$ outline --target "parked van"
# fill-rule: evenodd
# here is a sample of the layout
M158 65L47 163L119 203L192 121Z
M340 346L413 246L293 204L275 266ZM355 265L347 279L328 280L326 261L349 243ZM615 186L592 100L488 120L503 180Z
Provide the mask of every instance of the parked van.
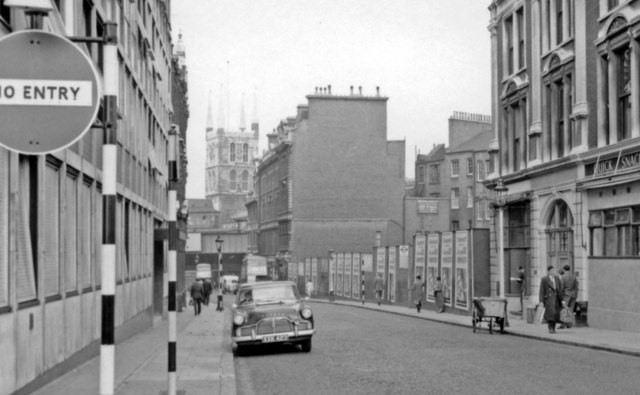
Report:
M223 293L231 293L236 294L238 289L239 276L235 275L223 275L222 278L222 283Z

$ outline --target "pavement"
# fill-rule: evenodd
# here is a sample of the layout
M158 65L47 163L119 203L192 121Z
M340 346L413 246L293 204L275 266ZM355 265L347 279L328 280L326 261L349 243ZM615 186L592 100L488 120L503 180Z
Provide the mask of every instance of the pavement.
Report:
M201 314L196 317L191 306L177 314L177 395L231 395L236 393L234 365L230 342L230 310L227 306L223 312L216 312L216 304L211 302L208 306L203 306ZM152 327L116 345L115 356L115 393L119 395L151 395L166 394L168 389L168 321L166 318L159 321ZM39 395L83 395L100 393L99 383L100 361L99 355L33 393ZM231 305L231 296L227 296L225 305Z
M233 358L230 343L230 312L231 296L226 296L225 313L215 312L215 303L203 308L201 315L195 316L191 307L177 314L177 389L179 395L236 395L236 383ZM116 394L121 395L167 394L167 351L168 323L164 318L151 328L117 345L115 356ZM583 327L559 330L554 334L549 334L546 324L529 324L519 316L510 316L504 335L517 336L575 346L589 348L640 357L640 334ZM99 357L96 357L33 393L39 395L82 395L99 393ZM311 298L310 303L330 303L351 308L361 308L465 327L469 328L470 336L474 336L471 317L449 313L439 313L425 308L418 314L414 308L368 302L363 305L359 300L338 300L331 302L325 299ZM488 323L481 322L479 331L488 331ZM493 336L502 336L496 327Z

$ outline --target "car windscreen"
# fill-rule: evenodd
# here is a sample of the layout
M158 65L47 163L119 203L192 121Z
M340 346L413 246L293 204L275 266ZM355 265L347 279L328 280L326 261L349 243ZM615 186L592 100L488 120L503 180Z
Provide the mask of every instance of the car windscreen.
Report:
M249 289L243 289L238 296L239 305L245 305L253 303L257 304L268 303L276 303L281 302L294 301L298 299L298 296L293 286L289 285L284 285L282 286L264 287Z

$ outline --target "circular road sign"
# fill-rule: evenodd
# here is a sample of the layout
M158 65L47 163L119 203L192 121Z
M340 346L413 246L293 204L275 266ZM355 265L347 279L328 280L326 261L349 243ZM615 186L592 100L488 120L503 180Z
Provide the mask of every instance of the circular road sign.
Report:
M27 154L44 154L65 148L79 140L95 121L99 106L99 92L98 75L91 59L75 44L66 38L43 31L26 30L10 34L0 39L0 121L0 145L11 150Z

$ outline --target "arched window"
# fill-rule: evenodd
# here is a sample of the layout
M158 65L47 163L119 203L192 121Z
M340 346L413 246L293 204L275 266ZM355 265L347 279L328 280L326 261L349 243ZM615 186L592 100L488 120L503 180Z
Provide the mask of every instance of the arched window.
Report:
M236 172L235 170L231 170L229 174L230 186L230 191L235 191L236 189Z
M242 173L242 191L248 191L248 177L249 175L247 170L244 170Z
M235 162L236 160L236 148L235 143L231 143L230 146L230 162Z
M246 144L243 144L243 161L244 163L248 163L249 160L248 155L248 144L244 143Z

